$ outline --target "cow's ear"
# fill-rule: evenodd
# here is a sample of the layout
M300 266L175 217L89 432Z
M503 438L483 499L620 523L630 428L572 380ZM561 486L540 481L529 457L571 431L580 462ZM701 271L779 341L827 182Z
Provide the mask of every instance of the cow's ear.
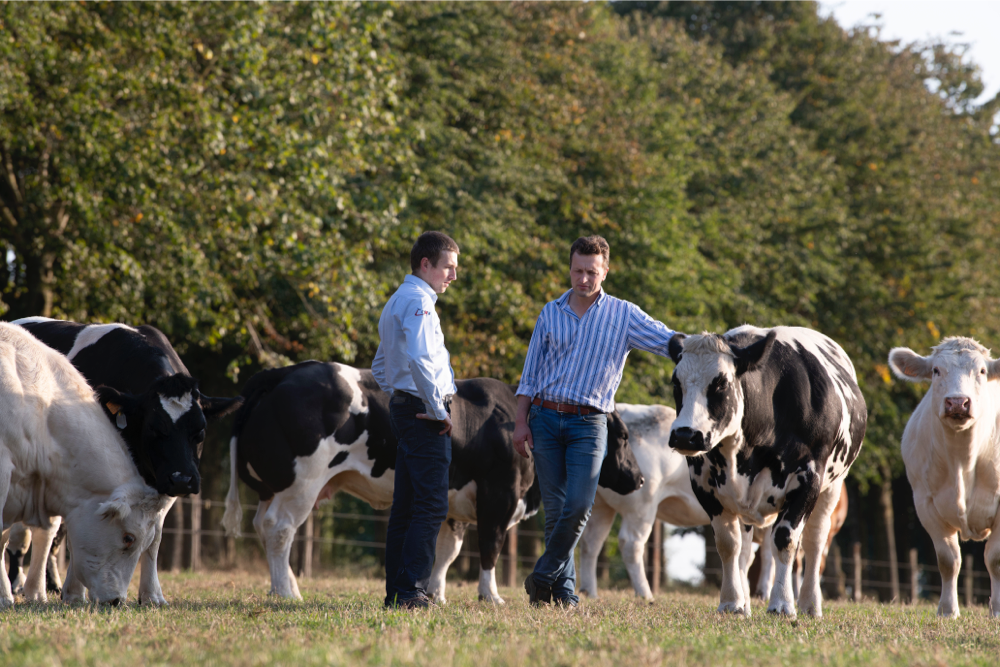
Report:
M929 358L920 356L910 348L892 348L888 357L888 364L890 368L897 377L906 381L915 382L931 379L933 366Z
M734 357L734 361L736 368L736 375L739 376L749 371L754 369L760 364L767 359L776 337L776 332L772 330L762 339L752 344L742 348L734 347L730 345Z
M1000 359L996 360L988 361L987 367L988 375L988 379L992 381L1000 380Z
M683 347L683 342L687 335L676 331L668 342L668 354L675 364L679 363L682 355Z
M106 413L113 419L119 422L119 428L124 428L122 424L125 420L125 416L131 417L136 416L141 406L140 399L131 394L119 391L106 385L100 385L94 390L99 402Z
M96 514L105 519L111 519L118 518L124 520L131 512L131 508L128 499L128 494L123 489L119 488L114 492L109 500L99 505Z
M230 398L210 397L199 393L199 401L204 415L206 419L214 419L221 418L235 411L242 405L244 400L242 396Z

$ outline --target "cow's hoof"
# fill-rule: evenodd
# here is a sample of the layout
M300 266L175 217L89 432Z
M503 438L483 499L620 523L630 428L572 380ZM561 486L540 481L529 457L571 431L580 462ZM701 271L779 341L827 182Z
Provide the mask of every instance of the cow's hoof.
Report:
M169 602L160 594L144 594L140 593L138 600L140 606L162 607L169 606Z
M63 602L69 604L84 604L88 602L84 594L68 594L64 593L62 597Z
M797 614L794 602L780 601L782 602L772 603L768 608L767 613L786 617L793 619L796 618Z
M937 616L943 618L951 618L956 619L960 617L960 612L957 607L953 608L939 607L937 612Z
M45 591L25 591L23 594L26 601L36 603L47 603L47 596Z
M14 603L14 600L0 597L0 609L7 609L13 607Z
M718 610L719 613L723 613L741 615L747 615L747 611L743 605L740 605L734 602L724 602L719 605Z
M299 593L291 591L283 591L271 590L269 595L286 599L293 600L297 600L301 601L302 597Z
M480 594L478 598L480 602L489 602L496 605L504 605L505 601L501 597L497 596L489 595L484 595Z

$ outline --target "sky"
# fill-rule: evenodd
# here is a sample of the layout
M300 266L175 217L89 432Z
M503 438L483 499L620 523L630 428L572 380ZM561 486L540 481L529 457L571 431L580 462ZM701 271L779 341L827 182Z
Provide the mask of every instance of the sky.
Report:
M966 55L980 66L982 79L986 88L979 102L991 99L1000 89L1000 0L851 0L820 1L820 13L823 17L832 15L842 27L849 28L862 24L877 24L882 26L881 39L887 41L899 39L905 44L917 41L927 41L937 39L952 43L968 43L970 47ZM877 20L871 14L880 14Z

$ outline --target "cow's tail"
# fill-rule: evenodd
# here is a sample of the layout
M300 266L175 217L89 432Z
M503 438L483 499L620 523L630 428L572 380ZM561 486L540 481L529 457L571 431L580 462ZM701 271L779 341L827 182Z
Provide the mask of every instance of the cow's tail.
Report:
M533 482L524 497L526 508L525 518L529 518L537 513L541 505L541 497L539 480L536 472Z
M234 433L231 438L230 445L230 487L226 499L226 508L222 522L227 536L238 538L241 534L241 530L243 510L240 502L238 485L239 479L237 468L237 456L238 436Z

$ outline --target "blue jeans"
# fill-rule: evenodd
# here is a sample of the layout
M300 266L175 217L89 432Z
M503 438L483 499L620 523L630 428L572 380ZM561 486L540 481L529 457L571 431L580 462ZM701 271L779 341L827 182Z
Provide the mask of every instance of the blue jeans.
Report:
M395 392L390 402L390 426L398 441L393 498L386 538L386 605L425 595L435 556L436 538L448 510L449 469L451 461L451 436L439 434L443 427L442 422L418 419L414 415L426 412L423 402L417 397Z
M553 410L532 405L529 414L529 427L532 435L535 470L539 480L545 516L545 551L536 564L532 575L536 584L551 587L553 599L577 602L574 557L574 550L590 516L601 468L607 450L607 417L603 414L579 415L559 413Z

